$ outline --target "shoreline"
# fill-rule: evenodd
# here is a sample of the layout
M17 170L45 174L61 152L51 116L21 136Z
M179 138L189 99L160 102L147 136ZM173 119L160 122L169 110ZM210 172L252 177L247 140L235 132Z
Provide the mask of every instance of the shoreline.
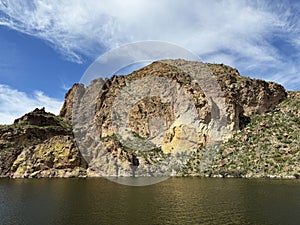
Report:
M288 176L271 175L265 176L238 176L240 177L228 175L226 176L220 174L218 175L209 176L207 175L203 176L197 175L167 176L166 175L167 180L169 178L212 178L233 179L250 179L248 180L255 179L264 179L285 180L300 180L300 175L296 174ZM34 177L30 176L24 177L19 176L17 177L4 176L0 176L0 179L53 179L57 178L60 179L84 179L95 178L114 179L123 178L121 179L128 178L162 178L160 177L140 176L118 176L120 177L114 176L107 177L103 176L89 176L84 175L80 176L42 176Z

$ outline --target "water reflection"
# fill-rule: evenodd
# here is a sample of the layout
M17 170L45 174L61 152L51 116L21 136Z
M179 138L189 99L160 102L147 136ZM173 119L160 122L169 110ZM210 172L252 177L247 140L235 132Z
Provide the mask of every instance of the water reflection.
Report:
M300 180L273 180L255 179L251 180L241 179L212 179L190 178L171 178L163 182L154 185L137 187L121 185L105 179L93 178L95 179L42 179L20 180L0 179L0 224L298 224L298 213L300 209Z

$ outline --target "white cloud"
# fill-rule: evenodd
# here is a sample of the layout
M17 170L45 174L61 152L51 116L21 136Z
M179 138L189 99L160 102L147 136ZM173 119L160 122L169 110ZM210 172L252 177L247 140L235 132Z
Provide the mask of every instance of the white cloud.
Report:
M187 1L161 0L157 1L141 0L113 0L107 1L89 0L85 1L77 0L68 1L50 0L34 0L30 1L16 0L7 1L7 7L1 6L0 10L5 13L0 15L0 24L42 39L48 42L70 60L80 63L84 57L94 58L107 49L130 42L145 40L157 40L168 41L185 47L201 56L204 60L208 59L217 62L229 62L233 66L239 68L243 71L250 72L249 68L259 69L261 67L272 70L280 70L279 64L297 64L300 58L299 53L297 59L292 61L283 57L279 49L271 43L274 36L289 41L298 52L300 48L299 19L295 10L299 13L299 3L293 3L295 7L287 1L257 1L237 0L227 1L193 0ZM273 74L264 74L268 78Z
M35 109L36 108L40 108L45 107L46 110L55 114L58 114L63 103L62 101L46 96L43 92L39 91L35 91L32 97L25 93L18 90L12 88L6 85L0 84L0 124L12 124L15 119L20 117L26 113Z

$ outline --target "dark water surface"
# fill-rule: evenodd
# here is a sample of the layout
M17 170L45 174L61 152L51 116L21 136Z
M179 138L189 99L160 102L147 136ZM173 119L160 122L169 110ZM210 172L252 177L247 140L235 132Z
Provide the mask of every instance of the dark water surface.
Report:
M300 224L300 180L237 179L172 178L160 183L149 186L135 187L122 185L103 179L92 179L0 179L0 224L6 225L11 224L110 224L116 225L121 224Z

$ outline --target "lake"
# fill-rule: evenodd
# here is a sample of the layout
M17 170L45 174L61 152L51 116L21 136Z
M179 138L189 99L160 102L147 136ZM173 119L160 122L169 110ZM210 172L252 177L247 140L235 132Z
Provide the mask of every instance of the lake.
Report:
M112 224L116 225L121 224L239 224L300 224L300 180L243 179L199 178L186 177L188 178L171 178L163 182L154 185L137 187L118 184L102 178L74 179L0 179L0 224L6 225L27 224Z

